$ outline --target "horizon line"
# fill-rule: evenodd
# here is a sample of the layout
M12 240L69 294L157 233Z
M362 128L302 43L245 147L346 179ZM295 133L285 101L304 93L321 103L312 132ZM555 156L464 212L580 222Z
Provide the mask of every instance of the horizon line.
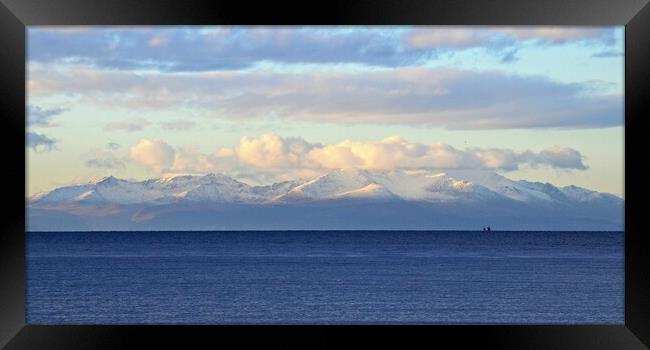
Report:
M209 233L241 232L245 233L272 232L317 232L321 233L332 232L412 232L420 233L433 232L475 233L473 232L479 232L488 234L493 233L510 233L515 232L538 233L626 233L625 229L619 231L605 230L499 230L483 231L479 229L475 230L450 229L412 230L376 230L370 229L366 230L362 229L338 230L319 230L297 229L288 229L284 230L274 229L248 230L221 230L217 229L213 230L184 230L179 230L90 230L86 231L80 230L40 231L33 231L25 230L25 233L177 233L182 232Z

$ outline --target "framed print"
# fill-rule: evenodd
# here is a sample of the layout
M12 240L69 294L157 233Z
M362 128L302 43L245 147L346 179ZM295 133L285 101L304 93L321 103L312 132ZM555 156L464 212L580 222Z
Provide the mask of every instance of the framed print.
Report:
M642 349L650 345L648 245L642 222L644 116L647 112L650 7L646 1L546 3L497 2L349 1L292 5L278 3L258 5L229 2L83 1L2 1L2 95L7 155L5 215L2 238L2 292L0 342L8 348L111 348L254 341L342 344L349 337L399 345L414 339L452 346L486 346L493 348Z

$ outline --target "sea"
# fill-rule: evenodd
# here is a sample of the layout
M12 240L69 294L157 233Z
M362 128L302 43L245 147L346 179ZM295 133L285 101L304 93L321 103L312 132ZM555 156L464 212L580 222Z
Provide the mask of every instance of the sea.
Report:
M27 323L48 325L73 324L531 324L624 324L624 232L606 232L325 231L258 231L204 232L31 232L27 234Z

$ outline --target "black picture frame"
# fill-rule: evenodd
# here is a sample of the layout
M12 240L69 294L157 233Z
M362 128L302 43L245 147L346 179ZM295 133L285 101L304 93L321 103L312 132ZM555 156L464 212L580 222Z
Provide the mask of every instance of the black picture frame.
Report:
M650 7L647 0L547 0L543 1L491 0L441 1L403 0L334 0L302 3L222 0L209 1L131 0L0 0L0 107L3 150L8 161L2 169L4 200L0 237L0 345L9 349L68 349L149 348L157 345L190 348L186 343L217 345L234 340L241 346L252 342L300 344L301 348L342 344L350 336L374 343L403 345L405 341L420 340L426 346L448 345L456 348L465 346L512 349L641 349L650 347L650 242L643 226L644 170L646 163L643 159L645 119L650 114ZM25 324L25 309L25 188L19 185L25 181L25 154L21 150L25 135L25 81L26 25L80 25L229 24L383 24L530 25L625 25L625 184L625 325L602 326L295 326L38 326Z

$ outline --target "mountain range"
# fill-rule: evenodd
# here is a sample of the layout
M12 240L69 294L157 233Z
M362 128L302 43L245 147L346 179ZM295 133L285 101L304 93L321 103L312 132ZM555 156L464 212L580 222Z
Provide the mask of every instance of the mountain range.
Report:
M32 231L151 230L476 230L489 225L494 230L623 230L624 200L620 197L575 186L558 187L548 183L513 180L491 171L461 170L430 171L416 170L371 171L354 169L338 169L315 178L281 182L263 186L251 186L228 176L219 174L170 176L142 181L123 180L110 176L95 183L67 186L27 198L27 230Z

